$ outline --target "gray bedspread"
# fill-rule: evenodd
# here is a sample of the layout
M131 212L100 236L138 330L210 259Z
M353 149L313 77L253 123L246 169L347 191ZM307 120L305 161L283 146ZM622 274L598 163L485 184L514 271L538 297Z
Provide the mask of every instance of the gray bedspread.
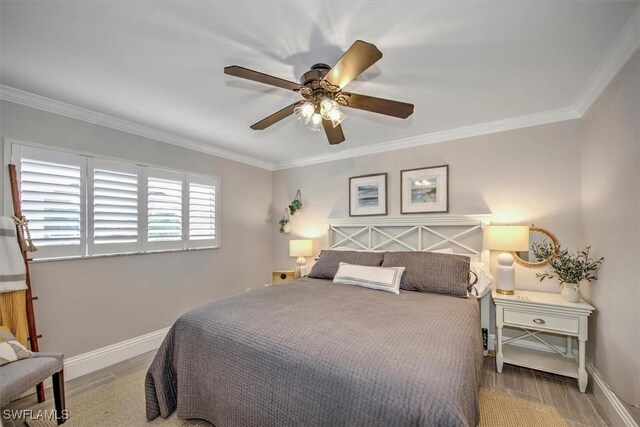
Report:
M479 422L478 393L481 373L482 351L478 302L474 298L466 299L401 290L400 295L314 279L302 279L254 291L197 308L180 317L170 330L147 373L145 386L147 418L167 417L177 408L177 417L205 419L217 426L474 426Z

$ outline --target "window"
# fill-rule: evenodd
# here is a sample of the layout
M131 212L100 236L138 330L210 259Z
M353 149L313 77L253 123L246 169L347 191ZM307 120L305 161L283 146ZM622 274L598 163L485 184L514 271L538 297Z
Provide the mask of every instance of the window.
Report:
M216 241L217 222L217 215L216 215L218 180L214 178L187 174L189 198L188 205L189 229L187 247L197 247L206 246L207 242L212 240Z
M88 193L89 217L88 255L134 252L139 251L139 228L138 224L139 208L138 186L139 172L138 166L125 163L99 159L89 158L88 163Z
M183 224L183 205L187 203L183 198L184 174L176 172L148 168L147 185L147 224L148 246L158 249L180 248L184 247Z
M213 177L137 165L132 163L102 159L12 144L12 158L18 169L24 215L28 218L32 237L39 250L33 254L35 258L51 258L197 248L218 246L219 237L218 220L218 205L219 180Z
M86 161L82 156L72 155L27 147L14 147L14 152L19 160L15 162L20 172L20 185L23 214L29 221L31 236L39 250L33 254L39 257L54 257L79 256L83 254L82 248L86 231L85 225L84 192L83 182L85 177Z

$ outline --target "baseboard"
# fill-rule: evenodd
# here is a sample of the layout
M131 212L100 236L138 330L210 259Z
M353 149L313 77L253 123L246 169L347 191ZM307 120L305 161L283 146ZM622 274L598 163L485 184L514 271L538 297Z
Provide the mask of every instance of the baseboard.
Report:
M64 360L66 381L88 374L134 357L159 348L170 328L165 328L144 335L107 346L79 355ZM623 425L629 427L639 427L618 397L610 389L592 363L587 362L587 367L592 379L594 396L609 418L613 425ZM520 341L509 344L517 346L548 352L552 351L541 343L529 341ZM495 349L495 335L490 334L488 345L490 350ZM563 347L557 346L558 350L565 351ZM575 348L574 355L578 355Z
M616 395L611 390L602 377L591 362L587 360L586 368L590 375L593 393L596 400L608 417L612 425L616 426L639 427L627 409ZM522 340L510 343L511 345L549 352L553 351L540 342L526 341ZM489 349L495 350L495 334L489 335ZM566 347L556 346L560 352L566 351ZM574 357L577 357L577 350L573 349Z
M601 408L605 411L612 425L617 426L638 427L638 425L624 405L613 391L609 387L600 374L595 368L591 362L587 362L587 369L591 375L594 395Z
M107 367L153 350L159 348L170 328L165 328L160 330L110 345L85 353L65 359L64 363L65 371L65 380L70 380L90 373Z

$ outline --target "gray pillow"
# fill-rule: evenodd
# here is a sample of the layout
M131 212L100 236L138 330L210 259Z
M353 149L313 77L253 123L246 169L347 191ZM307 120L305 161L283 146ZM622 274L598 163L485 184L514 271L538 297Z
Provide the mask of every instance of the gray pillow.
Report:
M462 255L447 254L428 252L385 252L382 267L406 267L403 275L400 288L404 290L445 294L460 297L468 297L470 258Z
M344 251L342 250L322 250L318 261L316 262L308 275L309 278L326 279L333 280L339 267L340 262L356 265L373 266L381 266L384 256L383 252Z

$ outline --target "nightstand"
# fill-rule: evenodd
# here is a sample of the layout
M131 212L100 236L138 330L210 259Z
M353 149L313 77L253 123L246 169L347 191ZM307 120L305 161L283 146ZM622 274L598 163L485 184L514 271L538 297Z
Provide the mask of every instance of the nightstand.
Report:
M588 377L585 367L585 344L588 338L588 318L595 308L582 300L578 303L566 302L559 294L542 292L516 291L514 295L502 295L493 290L492 296L496 311L496 366L498 373L502 372L503 363L511 364L571 377L577 378L580 391L585 393ZM566 350L562 351L539 336L539 332L566 336ZM551 351L532 349L530 345L512 345L526 337L532 337ZM524 333L512 338L504 339L502 328L506 326L520 329ZM573 358L572 343L573 336L578 338L578 356L577 361Z
M277 284L286 282L291 281L295 279L295 271L291 270L281 270L277 271L274 271L272 275L272 284Z

